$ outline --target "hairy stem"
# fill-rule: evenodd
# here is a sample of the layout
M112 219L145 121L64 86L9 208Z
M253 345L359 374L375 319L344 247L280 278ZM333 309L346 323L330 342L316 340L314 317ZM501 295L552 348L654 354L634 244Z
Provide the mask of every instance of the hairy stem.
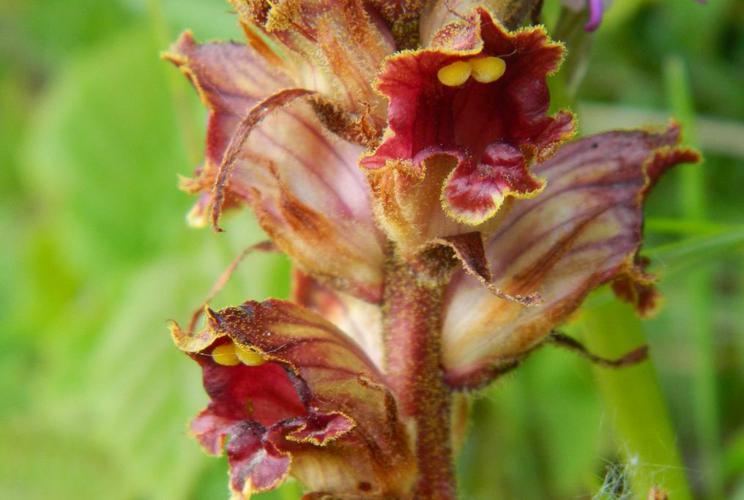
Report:
M442 287L437 280L428 275L425 269L404 263L397 262L388 265L385 298L386 366L389 382L396 394L404 417L415 425L415 450L419 474L413 497L419 499L447 500L456 498L456 485L452 453L450 415L451 407L451 393L444 383L440 364L441 354L440 336Z

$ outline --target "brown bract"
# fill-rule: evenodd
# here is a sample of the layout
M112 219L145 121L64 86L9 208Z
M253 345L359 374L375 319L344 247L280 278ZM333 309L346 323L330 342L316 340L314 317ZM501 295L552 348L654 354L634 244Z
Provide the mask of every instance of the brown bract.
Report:
M219 455L224 445L231 467L231 490L241 497L275 487L290 472L313 491L329 493L336 498L396 498L405 496L414 478L414 470L406 434L398 419L395 401L374 364L355 343L322 317L289 302L270 300L262 303L248 301L241 306L208 313L207 327L199 333L189 334L172 325L174 340L202 366L205 387L211 399L208 407L193 420L191 430L208 452ZM211 351L229 341L258 353L267 361L259 366L223 366L215 362Z
M419 25L422 12L431 2L428 0L366 0L366 4L372 12L374 12L387 24L399 50L416 48L419 44L420 32Z
M546 158L554 148L574 132L571 113L562 112L552 117L547 115L549 100L546 77L558 67L562 57L562 46L549 40L542 28L528 28L514 32L506 31L485 9L477 8L469 17L447 25L434 36L431 48L398 54L388 59L377 83L379 90L388 97L388 129L379 147L360 162L367 169L373 185L377 215L383 228L403 253L411 253L433 238L481 230L509 198L526 198L538 195L545 183L530 173L529 168L534 162ZM505 74L496 81L484 84L472 78L457 86L444 85L437 75L440 69L454 63L488 56L501 58L506 64Z

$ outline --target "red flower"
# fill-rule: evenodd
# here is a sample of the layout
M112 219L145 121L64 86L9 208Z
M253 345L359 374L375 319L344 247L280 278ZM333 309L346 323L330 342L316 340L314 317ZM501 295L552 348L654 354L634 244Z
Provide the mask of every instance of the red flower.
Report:
M276 487L290 472L311 489L335 494L354 492L360 495L403 495L414 479L414 467L405 432L397 416L395 400L385 386L383 377L374 364L352 340L320 316L289 302L271 300L261 303L251 302L217 312L209 311L206 329L199 336L188 335L174 325L172 331L177 344L203 367L205 388L211 399L209 406L192 421L191 431L209 453L220 454L223 448L228 455L231 471L230 487L236 494L244 496Z
M495 22L487 11L478 8L468 20L448 25L433 39L432 48L395 55L388 60L378 80L378 87L389 99L388 115L389 127L382 144L370 155L362 159L361 165L373 171L370 176L382 214L381 223L391 237L406 251L413 251L433 237L469 232L488 222L509 198L531 198L544 188L544 182L530 173L529 165L548 156L554 147L574 133L571 113L562 112L553 117L547 115L549 103L546 76L557 69L562 57L562 46L550 41L542 28L530 28L511 33ZM490 65L501 72L481 76L474 67ZM451 70L463 80L448 82L442 73Z

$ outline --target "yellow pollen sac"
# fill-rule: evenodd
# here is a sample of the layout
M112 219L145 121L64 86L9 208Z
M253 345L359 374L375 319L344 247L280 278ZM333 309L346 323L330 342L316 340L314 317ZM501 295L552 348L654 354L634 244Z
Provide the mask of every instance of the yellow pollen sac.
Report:
M218 364L224 366L234 366L240 363L236 351L234 344L231 341L230 343L219 345L212 350L212 356L214 361Z
M501 57L488 56L490 57L482 57L471 59L469 62L472 68L472 75L475 80L481 83L491 83L501 78L505 72L506 68L506 63Z
M446 86L455 87L464 84L470 77L472 69L470 64L465 61L456 61L439 69L437 73L437 77L440 82Z
M240 346L236 346L235 353L238 359L244 364L248 366L258 366L264 363L265 359L258 353L250 349Z

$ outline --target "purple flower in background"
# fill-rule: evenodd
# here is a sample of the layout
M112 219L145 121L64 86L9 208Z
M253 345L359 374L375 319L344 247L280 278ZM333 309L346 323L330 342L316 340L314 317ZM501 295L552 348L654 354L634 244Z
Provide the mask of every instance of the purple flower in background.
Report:
M588 20L584 27L585 30L589 32L595 31L601 24L604 12L609 6L611 0L586 0L586 6L588 10ZM569 7L579 11L583 6L581 0L564 0L564 3ZM703 4L707 3L707 0L695 0L699 3Z
M588 0L589 19L583 28L587 31L593 31L597 29L601 23L602 18L604 9L603 0Z

